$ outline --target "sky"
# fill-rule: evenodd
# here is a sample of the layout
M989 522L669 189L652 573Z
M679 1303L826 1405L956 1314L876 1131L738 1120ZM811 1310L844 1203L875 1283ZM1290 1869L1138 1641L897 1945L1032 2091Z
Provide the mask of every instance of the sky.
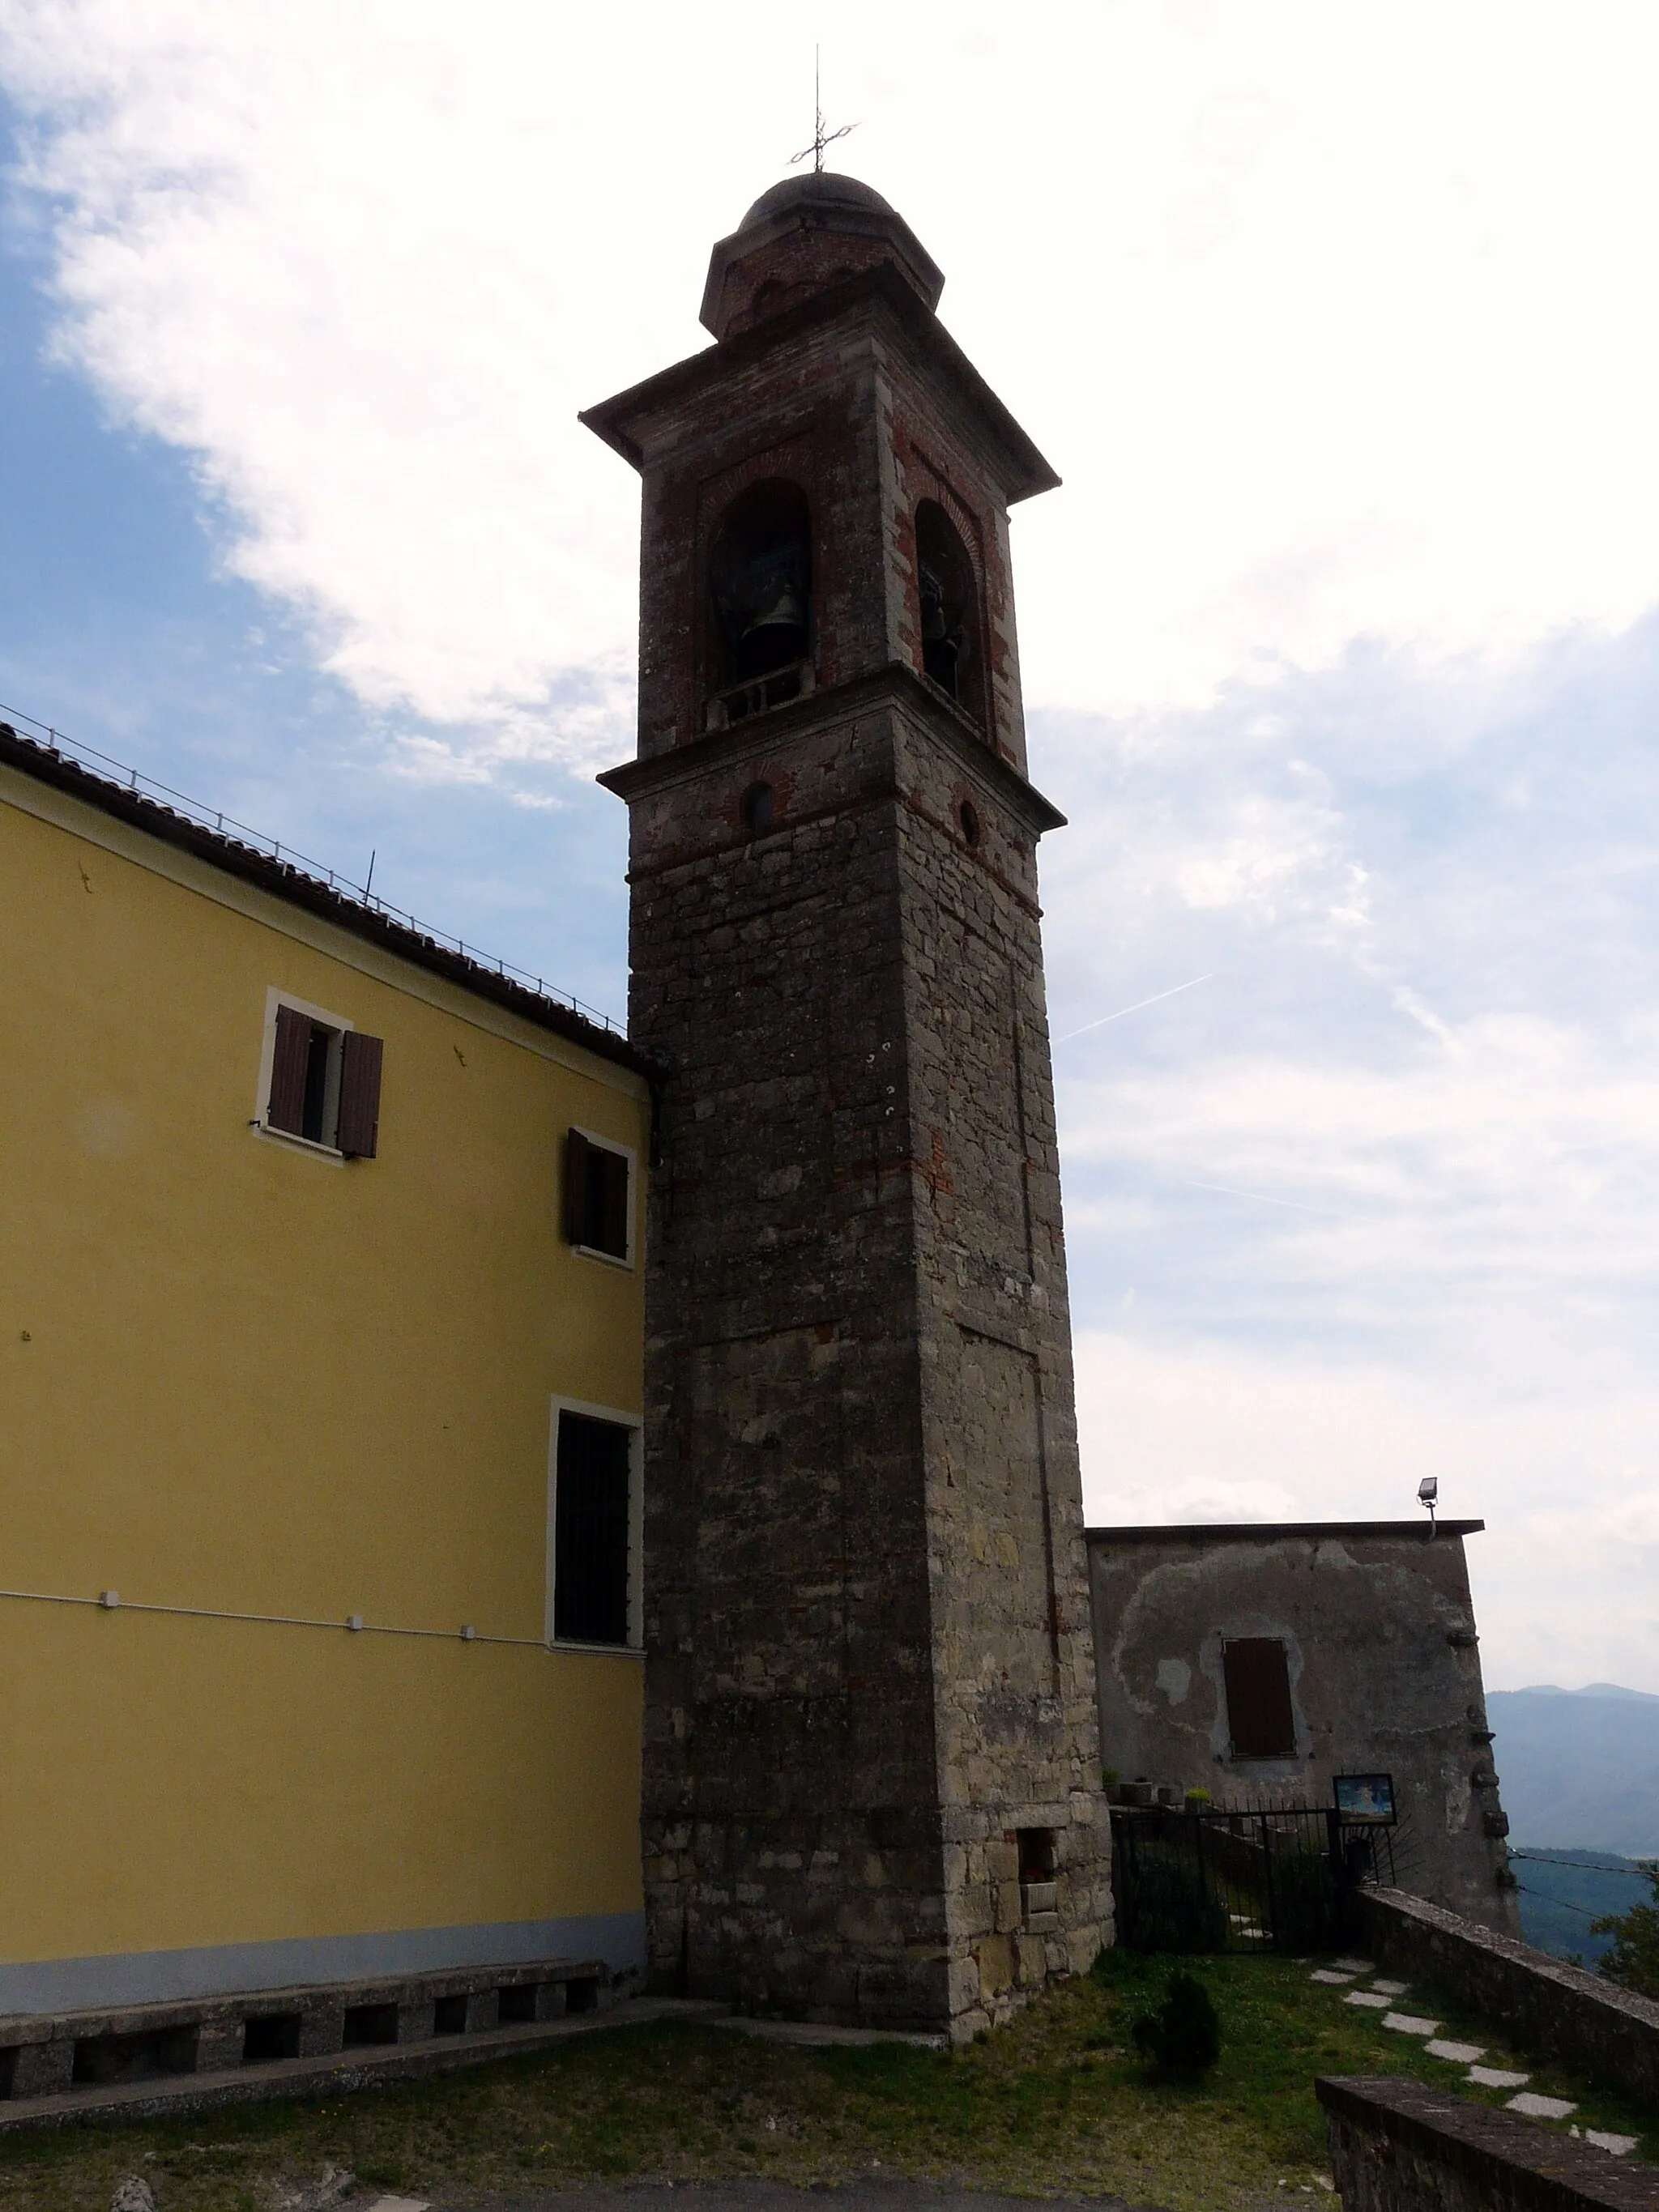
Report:
M1033 778L1071 818L1042 854L1088 1518L1094 1521L1415 1517L1419 1480L1437 1474L1445 1514L1487 1522L1468 1547L1488 1686L1609 1680L1659 1692L1659 300L1650 277L1659 152L1650 115L1659 22L1648 6L1099 0L1086 9L842 5L821 24L776 8L553 9L516 0L0 1L0 700L282 837L421 915L620 1016L626 996L623 811L591 778L631 751L638 489L575 411L708 343L696 320L708 249L811 137L814 38L840 165L898 205L948 276L940 314L1064 478L1012 524Z

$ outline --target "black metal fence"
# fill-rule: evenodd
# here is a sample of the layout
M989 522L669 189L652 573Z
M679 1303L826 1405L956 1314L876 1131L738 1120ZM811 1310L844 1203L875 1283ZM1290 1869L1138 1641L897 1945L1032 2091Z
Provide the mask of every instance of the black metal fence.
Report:
M1164 1952L1244 1952L1267 1949L1301 1954L1339 1948L1352 1941L1353 1896L1358 1887L1396 1880L1395 1828L1346 1819L1332 1809L1300 1808L1202 1811L1119 1807L1111 1814L1118 1941L1133 1949Z

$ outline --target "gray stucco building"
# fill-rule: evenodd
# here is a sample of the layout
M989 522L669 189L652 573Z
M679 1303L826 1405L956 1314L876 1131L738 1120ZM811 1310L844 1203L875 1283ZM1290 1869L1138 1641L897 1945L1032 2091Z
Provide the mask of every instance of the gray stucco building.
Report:
M1389 1773L1400 1817L1395 1847L1402 1887L1505 1932L1516 1932L1514 1899L1462 1540L1483 1522L1443 1522L1435 1534L1414 1522L1097 1528L1087 1531L1104 1765L1121 1779L1206 1791L1217 1805L1331 1804L1338 1775Z

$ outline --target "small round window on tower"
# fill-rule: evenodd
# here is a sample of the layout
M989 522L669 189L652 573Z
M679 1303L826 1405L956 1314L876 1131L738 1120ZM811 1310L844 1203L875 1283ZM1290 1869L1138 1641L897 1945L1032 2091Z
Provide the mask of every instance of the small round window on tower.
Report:
M750 834L759 835L769 828L773 821L775 807L775 794L770 784L763 781L751 784L744 793L740 804L743 823Z
M958 808L958 819L963 839L969 848L977 848L981 837L981 824L977 811L971 801L964 799Z

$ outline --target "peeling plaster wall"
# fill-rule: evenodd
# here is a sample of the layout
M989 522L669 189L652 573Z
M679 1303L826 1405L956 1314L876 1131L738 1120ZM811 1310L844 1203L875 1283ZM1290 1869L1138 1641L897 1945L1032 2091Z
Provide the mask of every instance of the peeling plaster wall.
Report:
M1088 1532L1103 1761L1120 1778L1205 1789L1218 1804L1270 1802L1328 1806L1336 1773L1379 1771L1392 1773L1401 1822L1395 1838L1400 1886L1506 1933L1516 1930L1497 1778L1494 1772L1462 1532L1443 1530L1431 1544L1419 1523ZM1297 1745L1294 1757L1268 1759L1232 1756L1221 1666L1224 1639L1271 1637L1285 1645Z

